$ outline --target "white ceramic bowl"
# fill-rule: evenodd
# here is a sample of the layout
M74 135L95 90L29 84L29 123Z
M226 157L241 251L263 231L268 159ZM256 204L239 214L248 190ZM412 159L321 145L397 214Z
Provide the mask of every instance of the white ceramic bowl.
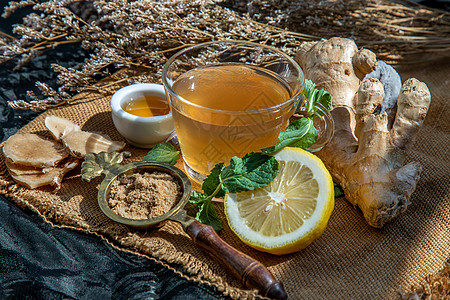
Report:
M165 90L163 86L159 84L145 83L140 83L127 86L120 89L112 96L111 100L112 118L115 126L118 131L131 145L142 148L150 148L159 143L165 141L174 130L174 125L171 111L166 115L147 117L142 117L131 114L125 111L122 106L131 99L144 96L158 96L166 100Z

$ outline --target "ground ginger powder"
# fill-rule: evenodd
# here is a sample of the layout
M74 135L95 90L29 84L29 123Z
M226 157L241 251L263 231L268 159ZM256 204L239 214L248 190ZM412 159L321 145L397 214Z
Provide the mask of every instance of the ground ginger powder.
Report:
M178 181L171 174L155 171L153 172L136 173L129 175L123 175L117 178L112 184L110 191L110 196L108 202L109 207L117 214L123 217L133 219L147 219L162 215L167 212L176 205L181 197L182 193L181 187Z

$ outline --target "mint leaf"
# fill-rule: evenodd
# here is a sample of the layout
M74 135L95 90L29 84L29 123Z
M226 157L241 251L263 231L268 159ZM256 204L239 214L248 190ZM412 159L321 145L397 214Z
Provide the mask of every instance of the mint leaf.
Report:
M162 143L158 144L151 149L145 157L144 155L143 161L158 161L168 163L174 165L175 165L179 157L180 152L179 152L175 146L170 143L166 142L168 143Z
M216 232L218 232L223 228L222 221L217 214L217 213L211 201L205 201L197 204L197 207L198 211L196 215L196 219L202 223L212 226Z
M242 159L235 156L230 159L230 165L226 167L224 167L220 174L220 179L223 180L227 178L237 174L241 174L245 172L245 168L244 164L243 159Z
M310 99L312 94L314 93L315 88L316 84L314 83L309 79L305 79L305 85L303 90L303 94L304 94L306 98Z
M310 126L308 131L302 137L297 139L293 142L288 145L291 147L296 147L304 149L306 149L312 146L316 141L318 137L318 131L314 126ZM312 123L311 119L308 118L308 120L311 120L311 124ZM293 133L295 133L294 130Z
M215 165L215 166L211 171L211 172L208 176L204 181L202 185L202 190L203 190L205 194L210 195L216 193L214 196L217 197L222 197L226 194L221 190L217 192L216 191L216 190L221 184L220 175L222 171L225 167L224 168L224 163L220 163Z
M264 187L274 179L278 173L278 161L272 156L266 155L262 153L253 153L246 154L242 159L235 157L230 160L230 165L224 168L221 173L222 189L226 192L234 193L242 191L246 191Z
M222 222L220 218L219 218L211 201L213 197L223 197L225 194L221 187L220 174L224 167L224 163L219 163L213 168L208 176L204 181L202 185L202 189L205 193L201 193L196 191L191 191L189 202L197 204L197 210L196 219L202 223L212 226L218 233L222 228Z
M278 138L279 142L274 146L267 148L262 149L262 152L270 154L278 151L287 146L298 147L304 149L306 149L315 143L318 133L317 129L313 126L313 120L310 118L301 118L294 121L287 127L285 131L280 133Z
M338 184L334 183L334 194L335 198L336 198L340 197L345 196L344 192L340 186Z
M190 203L198 203L202 202L206 200L208 196L207 195L197 191L193 190L192 189L191 194L189 200Z
M307 100L306 107L306 111L309 112L310 112L312 108L314 103L312 100L314 99L314 95L316 90L315 87L316 85L311 80L307 79L305 81L305 85L303 90L303 94L308 101Z
M327 110L331 110L333 108L332 105L332 101L331 94L326 91L322 88L319 92L317 98L318 96L318 100L315 102L317 102L323 105Z
M309 113L310 112L314 109L314 106L318 103L322 104L326 109L331 110L332 108L332 103L331 94L330 94L322 88L319 90L315 89L316 85L311 80L307 79L305 81L305 86L303 92L303 94L307 100L307 101L306 105L304 109ZM298 111L302 108L298 107L297 110Z
M196 219L200 222L205 224L210 225L214 228L217 233L222 229L223 225L222 226L222 221L217 214L214 206L211 201L214 196L205 194L197 191L191 191L189 202L191 203L195 203L197 208Z

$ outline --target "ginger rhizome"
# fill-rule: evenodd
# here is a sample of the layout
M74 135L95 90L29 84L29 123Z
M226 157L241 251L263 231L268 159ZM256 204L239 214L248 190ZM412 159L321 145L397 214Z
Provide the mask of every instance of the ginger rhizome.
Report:
M332 95L333 105L332 115L335 123L335 133L331 142L317 154L323 161L332 174L334 181L343 188L346 199L361 209L365 218L370 225L378 228L405 211L410 202L411 195L415 189L422 170L421 164L417 162L405 163L407 149L411 145L418 130L424 122L431 100L430 93L425 83L413 78L404 81L397 98L393 84L400 79L398 75L391 67L377 68L379 78L393 78L385 83L386 87L377 78L363 78L377 67L376 55L367 49L359 50L353 40L341 38L332 38L316 42L306 42L301 45L296 55L296 59L304 71L305 77L313 81L320 88L324 88Z

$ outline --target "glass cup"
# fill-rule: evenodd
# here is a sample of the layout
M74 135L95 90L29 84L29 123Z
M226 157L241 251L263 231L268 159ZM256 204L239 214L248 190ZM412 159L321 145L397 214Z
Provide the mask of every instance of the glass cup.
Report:
M298 64L283 52L268 46L249 42L228 40L203 43L181 50L170 58L163 68L162 79L171 108L176 132L187 173L198 182L202 182L216 164L221 162L228 164L232 156L242 157L247 153L272 146L278 142L278 134L286 128L299 103L303 102L302 92L304 85L304 75ZM314 119L332 118L326 109L324 115ZM314 152L324 145L314 145ZM318 126L319 132L328 124Z

